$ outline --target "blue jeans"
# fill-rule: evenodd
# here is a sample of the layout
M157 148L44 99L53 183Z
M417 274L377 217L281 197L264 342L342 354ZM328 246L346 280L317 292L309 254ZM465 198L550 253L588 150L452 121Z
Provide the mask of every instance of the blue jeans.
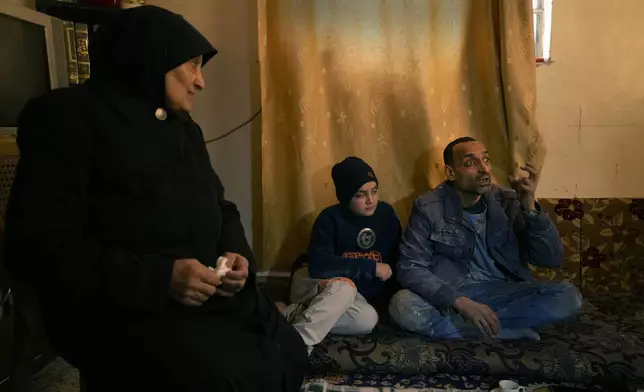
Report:
M528 330L565 320L578 314L582 304L582 296L575 286L566 282L524 282L516 283L494 282L470 284L461 286L458 291L470 299L488 306L497 314L501 326L500 339L510 339L530 336L513 333L513 331ZM395 324L405 330L438 339L457 339L482 338L481 332L472 324L468 322L453 309L442 313L418 295L408 290L400 290L392 298L389 305L390 315Z

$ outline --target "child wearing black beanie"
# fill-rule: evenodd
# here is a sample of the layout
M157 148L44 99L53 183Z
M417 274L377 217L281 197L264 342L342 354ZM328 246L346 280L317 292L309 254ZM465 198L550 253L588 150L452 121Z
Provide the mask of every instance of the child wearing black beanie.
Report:
M339 204L327 208L319 215L312 230L309 247L309 266L295 272L291 293L292 304L284 310L284 316L291 320L309 348L321 342L328 333L344 335L359 335L371 332L378 321L378 309L386 313L388 299L395 290L395 280L392 276L398 256L398 249L401 232L400 222L392 206L378 199L378 180L372 168L360 158L349 157L332 167L332 175Z

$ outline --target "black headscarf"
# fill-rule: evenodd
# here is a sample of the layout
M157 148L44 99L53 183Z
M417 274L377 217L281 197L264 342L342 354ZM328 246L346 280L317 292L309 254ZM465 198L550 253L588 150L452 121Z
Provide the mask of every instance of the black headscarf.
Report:
M155 107L166 107L165 74L169 71L197 56L203 55L202 67L218 52L204 36L180 15L156 6L142 6L121 11L108 23L100 27L93 35L90 44L91 80L95 82L104 82L151 104Z

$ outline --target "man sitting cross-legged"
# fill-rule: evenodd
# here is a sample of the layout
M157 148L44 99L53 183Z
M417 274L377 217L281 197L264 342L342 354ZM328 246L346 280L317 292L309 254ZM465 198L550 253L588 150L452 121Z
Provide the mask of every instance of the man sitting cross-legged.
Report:
M501 188L491 183L491 167L488 151L482 143L468 137L455 140L446 147L443 154L447 181L415 201L407 230L402 238L400 259L397 265L397 278L403 289L394 295L389 305L390 315L394 322L403 329L439 339L453 339L491 337L501 339L540 338L533 328L564 320L579 312L582 301L581 295L574 285L563 282L535 283L528 265L557 267L563 259L562 242L555 227L547 215L542 212L534 197L539 175L530 164L521 168L530 175L522 178L509 178L514 190Z

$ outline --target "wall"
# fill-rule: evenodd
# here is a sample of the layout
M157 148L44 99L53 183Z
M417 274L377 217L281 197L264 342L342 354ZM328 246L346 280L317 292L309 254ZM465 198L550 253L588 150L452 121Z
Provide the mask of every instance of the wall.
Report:
M204 69L206 88L200 95L193 116L202 128L206 139L213 138L230 130L250 118L260 107L259 68L257 46L257 0L148 0L148 4L161 6L181 14L209 39L219 52ZM259 238L253 237L253 226L260 223L253 218L260 218L260 158L259 145L261 115L256 120L223 140L209 144L209 151L212 163L226 188L226 197L236 203L240 211L249 241L255 250L260 250Z
M537 67L538 100L537 118L549 148L549 152L539 190L539 197L576 197L585 198L608 197L644 197L643 163L640 157L644 137L644 46L638 41L644 34L644 24L640 23L644 11L644 0L554 0L551 49L552 64Z
M549 153L537 196L550 198L585 197L644 197L644 184L639 173L644 167L638 158L644 123L644 46L637 43L639 37L644 36L644 29L639 16L644 14L644 0L554 0L551 51L553 63L537 67L538 100L537 118L549 148ZM220 53L205 70L208 85L195 114L207 137L218 135L245 120L259 107L260 99L257 57L257 0L149 0L150 4L160 5L183 14L220 49ZM232 136L210 146L211 159L227 189L228 197L238 204L249 237L259 233L260 203L260 177L259 119ZM260 249L259 237L254 239L255 251Z

